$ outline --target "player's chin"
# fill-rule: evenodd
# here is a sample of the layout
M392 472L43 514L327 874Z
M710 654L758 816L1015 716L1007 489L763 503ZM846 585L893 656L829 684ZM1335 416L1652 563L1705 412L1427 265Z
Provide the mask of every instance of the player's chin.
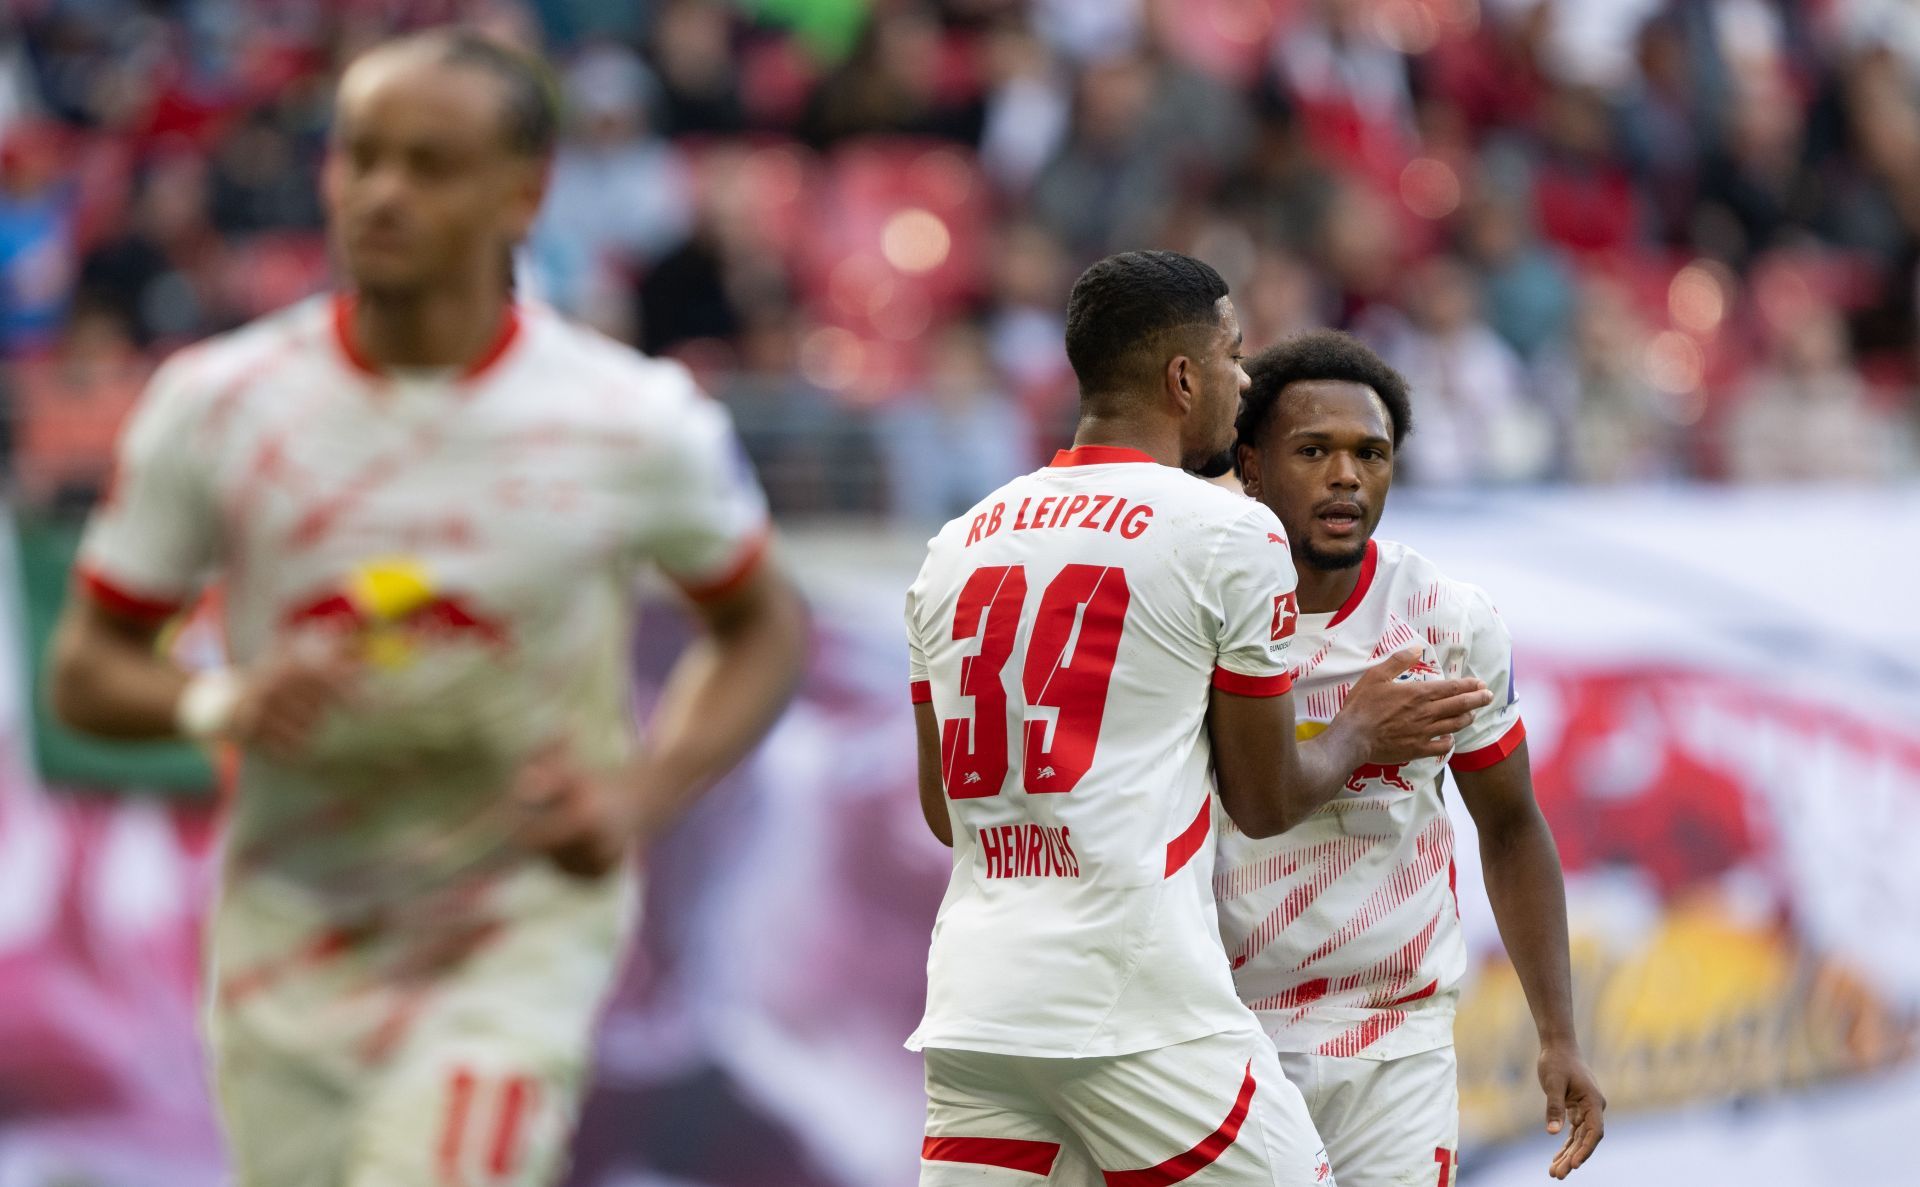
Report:
M429 270L412 258L396 253L367 251L347 253L345 262L348 274L357 290L372 294L402 294L416 291L425 285Z
M1183 459L1183 469L1199 477L1209 479L1220 477L1232 471L1235 461L1235 451L1233 443L1229 441L1223 448L1195 455L1191 455Z
M1364 560L1368 536L1363 534L1351 535L1335 535L1322 531L1317 526L1309 529L1306 540L1307 545L1302 558L1308 567L1324 571L1347 569L1357 566Z

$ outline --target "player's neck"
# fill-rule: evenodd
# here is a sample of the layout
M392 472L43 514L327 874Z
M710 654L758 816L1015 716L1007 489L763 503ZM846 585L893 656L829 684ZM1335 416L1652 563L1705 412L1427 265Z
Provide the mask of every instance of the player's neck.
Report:
M1358 586L1363 566L1358 564L1331 570L1320 569L1301 562L1296 555L1297 595L1300 614L1333 613L1342 607Z
M1141 423L1140 419L1083 415L1078 423L1073 441L1074 447L1089 446L1104 446L1132 449L1147 454L1160 464L1178 467L1181 462L1181 451L1177 426Z
M464 291L437 291L397 296L360 292L353 303L351 329L357 349L377 370L461 368L481 356L497 338L511 299L506 293L475 288Z

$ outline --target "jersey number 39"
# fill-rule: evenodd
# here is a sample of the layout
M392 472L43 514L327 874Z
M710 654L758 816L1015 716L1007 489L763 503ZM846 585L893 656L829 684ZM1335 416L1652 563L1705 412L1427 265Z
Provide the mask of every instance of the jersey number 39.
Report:
M1092 765L1130 596L1125 572L1120 568L1074 563L1065 567L1042 594L1029 639L1022 675L1023 703L1018 714L1024 788L1030 794L1070 793ZM951 717L942 724L942 778L950 799L998 796L1009 770L1009 704L1002 671L1011 657L1028 596L1025 568L1016 566L980 567L966 582L957 604L952 636L956 641L980 637L979 653L962 659L959 692L973 701L973 715ZM1053 709L1052 723L1035 709Z

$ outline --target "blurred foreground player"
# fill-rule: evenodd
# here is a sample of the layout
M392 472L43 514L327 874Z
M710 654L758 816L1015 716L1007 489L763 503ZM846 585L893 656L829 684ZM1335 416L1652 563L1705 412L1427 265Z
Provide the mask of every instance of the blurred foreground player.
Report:
M1252 382L1239 421L1238 465L1246 490L1280 517L1299 573L1299 621L1291 658L1303 739L1339 725L1342 705L1383 655L1418 648L1409 679L1479 678L1497 694L1455 737L1451 754L1355 768L1341 793L1284 835L1262 840L1222 822L1216 881L1221 931L1241 997L1255 1010L1307 1104L1343 1187L1452 1182L1459 1113L1453 1038L1454 1007L1466 959L1452 890L1454 837L1442 798L1443 767L1449 767L1477 827L1489 898L1539 1031L1548 1131L1567 1135L1549 1170L1558 1179L1582 1164L1602 1137L1605 1101L1582 1057L1573 1026L1563 882L1555 844L1535 801L1511 669L1510 637L1484 591L1450 579L1404 544L1372 540L1411 420L1406 382L1355 338L1319 331L1265 351L1249 365Z
M1236 997L1213 918L1210 761L1226 811L1246 833L1265 837L1288 827L1337 793L1354 767L1441 754L1490 696L1477 681L1394 682L1414 655L1397 656L1360 682L1339 725L1296 746L1288 670L1295 577L1279 521L1263 506L1182 472L1226 450L1243 384L1238 324L1223 280L1203 263L1171 252L1111 256L1085 272L1070 295L1066 347L1082 391L1076 443L1045 468L998 489L936 535L907 603L922 805L932 831L955 849L952 877L932 935L927 1013L908 1045L925 1051L929 1106L920 1182L926 1186L1064 1180L1069 1165L1100 1167L1108 1184L1325 1185L1331 1181L1320 1141L1253 1016Z
M633 898L624 854L650 839L761 737L790 695L804 651L804 611L766 552L767 512L721 412L685 373L510 300L509 257L540 205L556 117L538 65L470 34L438 31L391 43L364 55L342 78L325 184L331 229L353 291L303 305L177 355L156 376L123 439L117 481L82 544L78 596L59 632L52 696L65 719L94 734L126 738L183 735L234 742L243 757L220 898L211 926L213 1064L238 1184L248 1187L425 1187L429 1184L550 1185L559 1179L598 1007L616 968ZM707 631L677 665L645 746L636 745L628 683L634 578L650 562L688 591ZM156 631L214 576L223 583L230 670L191 676L155 655Z

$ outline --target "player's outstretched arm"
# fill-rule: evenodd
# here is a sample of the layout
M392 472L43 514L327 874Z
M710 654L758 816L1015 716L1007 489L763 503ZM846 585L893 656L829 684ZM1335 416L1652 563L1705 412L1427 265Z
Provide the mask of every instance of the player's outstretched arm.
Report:
M1222 802L1237 827L1254 838L1275 835L1301 821L1340 792L1353 770L1364 763L1402 763L1418 757L1444 755L1452 744L1451 733L1468 725L1474 712L1492 701L1481 680L1396 681L1420 657L1417 649L1395 653L1359 679L1329 728L1306 741L1296 743L1291 696L1248 697L1213 689L1208 720Z
M1310 749L1295 742L1295 718L1291 692L1275 696L1249 696L1212 688L1207 720L1219 797L1229 817L1240 831L1251 837L1273 837L1298 823L1334 794L1350 770L1364 761L1365 741L1351 726L1329 731L1315 740L1323 743Z
M1525 742L1510 755L1484 770L1454 772L1464 802L1477 826L1486 887L1498 928L1526 995L1540 1041L1539 1078L1547 1097L1546 1126L1549 1133L1568 1135L1549 1167L1554 1178L1563 1178L1586 1160L1603 1137L1605 1098L1581 1054L1573 1019L1564 883L1557 848L1534 795Z

